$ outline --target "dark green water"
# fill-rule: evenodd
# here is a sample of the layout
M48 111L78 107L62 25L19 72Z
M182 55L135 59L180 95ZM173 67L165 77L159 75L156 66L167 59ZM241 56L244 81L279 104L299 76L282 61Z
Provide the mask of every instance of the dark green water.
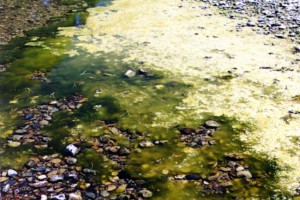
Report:
M236 180L234 185L226 195L207 194L196 183L168 180L169 176L173 175L193 173L199 174L204 178L216 173L216 166L225 162L225 155L232 153L242 153L247 149L242 142L238 140L238 133L249 127L245 127L237 130L231 127L236 121L225 116L217 118L207 115L207 119L214 119L222 123L222 127L215 134L216 145L197 149L189 148L179 141L180 132L173 127L178 126L195 128L203 123L205 119L200 120L197 116L175 109L182 103L187 91L193 87L163 72L150 70L146 77L138 75L131 78L124 77L124 73L128 70L148 69L150 66L139 65L135 66L120 62L121 58L113 54L91 55L82 52L78 55L71 57L60 52L74 49L76 38L65 38L47 35L51 26L31 32L27 38L17 39L10 44L11 48L4 49L5 57L1 62L12 61L10 67L0 74L0 112L2 125L0 129L1 146L0 163L1 168L19 168L32 155L39 154L61 153L66 145L72 142L81 140L88 141L105 134L109 134L108 130L102 127L102 121L114 122L116 127L136 134L147 133L146 139L151 141L162 140L168 140L166 144L143 149L138 147L139 141L130 142L126 137L114 136L118 145L131 145L134 149L130 154L126 165L126 169L132 177L145 179L148 188L154 192L154 199L249 199L253 198L262 199L284 199L286 195L275 192L276 174L277 169L276 162L265 159L262 155L245 155L244 165L248 166L254 177L255 181L250 183L242 179ZM5 138L22 122L17 112L23 110L27 107L34 107L42 103L72 95L74 92L88 98L88 102L81 108L72 113L60 113L55 115L52 123L42 130L52 138L48 149L39 149L29 144L16 148L4 148ZM87 148L79 156L80 163L84 166L99 171L96 180L106 182L118 171L114 169L115 163L99 153ZM31 74L37 71L47 72L47 78L52 82L43 82L30 79ZM60 26L67 26L73 23L77 15L73 14ZM32 40L35 36L39 37L26 46L22 46L26 42ZM90 6L95 5L96 1L91 1ZM23 47L16 50L13 45ZM87 16L83 11L82 16Z

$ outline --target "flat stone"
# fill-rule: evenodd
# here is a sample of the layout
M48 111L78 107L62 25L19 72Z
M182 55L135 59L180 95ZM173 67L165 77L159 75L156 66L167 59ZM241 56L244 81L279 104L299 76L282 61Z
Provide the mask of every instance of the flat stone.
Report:
M0 183L7 181L9 178L7 177L0 177Z
M106 190L102 191L100 192L102 193L100 193L102 197L107 197L111 194L107 191Z
M155 145L150 141L143 141L138 144L142 147L151 147Z
M126 190L127 186L127 184L123 184L117 188L116 192L118 193L122 193Z
M233 186L233 183L230 181L222 183L221 182L221 186L224 187L229 187Z
M85 196L91 199L95 199L96 197L97 196L93 193L91 192L87 192L86 191Z
M252 178L252 175L250 171L240 171L238 172L237 173L238 178L239 177Z
M142 198L151 198L153 194L150 190L146 190L144 189L138 192L144 197Z
M39 175L37 178L37 179L42 180L46 179L47 177L47 176L43 174L44 175Z
M12 140L17 141L21 140L24 136L25 135L13 135L12 138Z
M204 125L209 128L219 128L221 126L218 122L211 120L207 120L209 121L206 121Z
M230 172L231 170L231 168L225 167L220 167L220 171L226 172Z
M116 189L118 187L116 185L112 184L108 185L107 186L107 191L112 191Z
M49 181L52 182L54 182L63 181L64 177L60 175L55 175L51 176Z
M37 188L41 188L47 186L48 182L46 181L39 181L41 182L37 182L29 185L32 185L30 186Z
M82 200L83 199L80 192L75 192L77 193L70 193L69 196L69 200Z
M184 177L188 180L198 180L202 178L199 176L200 175L195 174L189 174Z
M21 145L21 142L13 141L8 141L8 142L7 146L12 147L17 147Z
M62 194L54 195L52 193L50 198L54 200L66 200L66 198L65 194Z
M56 164L62 163L61 162L62 160L58 158L54 158L56 159L52 159L51 162L51 163Z
M12 169L9 169L7 175L10 177L16 176L18 173L18 172Z

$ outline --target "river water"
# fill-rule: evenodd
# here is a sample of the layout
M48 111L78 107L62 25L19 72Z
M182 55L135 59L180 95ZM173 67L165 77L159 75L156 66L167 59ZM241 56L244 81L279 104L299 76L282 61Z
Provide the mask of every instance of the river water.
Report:
M67 144L82 141L89 141L107 134L115 138L118 145L131 146L132 150L126 162L125 169L132 177L145 179L147 188L152 191L154 199L176 199L255 198L260 199L275 198L288 198L298 184L299 167L298 156L299 118L297 114L289 114L289 111L299 109L299 71L299 65L291 63L298 57L292 53L293 44L288 41L277 40L267 36L258 35L247 29L240 33L234 32L234 27L237 22L218 15L214 7L204 11L198 7L203 3L195 1L141 1L120 0L113 2L98 2L98 7L88 9L89 17L84 25L79 18L87 14L79 13L73 17L74 27L61 27L56 37L47 37L31 36L15 61L0 75L1 152L0 159L2 169L14 168L19 170L33 154L62 153ZM21 145L17 147L6 147L7 139L22 122L19 112L41 104L66 97L78 93L89 100L80 108L70 114L64 112L54 115L53 121L43 129L44 133L52 138L47 147L42 149L32 144ZM240 163L252 173L252 178L232 178L233 185L222 195L206 189L198 181L174 180L177 175L196 174L204 180L217 173L219 168L229 162L226 156L234 153L245 156ZM197 148L181 141L181 128L186 127L195 129L211 118L222 125L214 134L213 138L216 144ZM97 180L101 183L107 182L115 171L111 163L102 155L90 149L86 149L78 156L80 165L97 170L98 174ZM110 124L128 133L139 135L140 139L133 141L111 133L103 123ZM142 140L152 141L155 145L147 148L140 148ZM124 75L129 69L137 73L132 78ZM43 77L33 81L34 74L39 74ZM271 67L266 69L260 67Z

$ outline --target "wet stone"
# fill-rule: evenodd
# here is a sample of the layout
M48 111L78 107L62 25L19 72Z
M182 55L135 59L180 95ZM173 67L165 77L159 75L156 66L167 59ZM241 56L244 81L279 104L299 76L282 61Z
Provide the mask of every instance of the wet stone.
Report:
M139 143L140 147L151 147L155 145L150 141L143 141Z
M51 200L66 200L66 198L65 194L59 194L57 195L53 194L55 195L51 194L51 198L50 196Z
M80 149L74 145L73 144L69 144L66 148L66 151L72 155L73 156L74 156L79 153Z
M188 180L200 180L201 178L199 175L195 174L189 174L184 177Z
M100 193L102 197L107 197L111 194L107 191L106 190L102 191L100 192L102 193Z
M144 198L151 198L153 194L151 191L147 190L144 189L144 190L139 191L139 192L142 196Z
M0 183L7 181L9 178L7 177L0 177Z
M67 164L72 165L76 164L77 160L77 159L72 157L68 157L66 160Z
M12 147L17 147L21 145L21 142L12 141L8 141L8 142L7 146Z
M7 193L9 191L10 187L10 186L11 185L7 184L3 187L2 192ZM0 195L0 197L1 197L1 196Z
M134 77L136 74L137 73L132 70L127 70L129 71L125 71L127 72L123 75L129 78Z
M27 132L27 130L23 129L20 129L13 131L17 134L26 134Z
M250 171L238 171L237 174L238 177L244 177L248 179L252 178L252 175Z
M48 182L46 181L39 181L41 182L37 182L29 185L33 186L32 187L38 188L45 187L46 186Z
M52 182L56 182L61 181L65 178L63 176L59 175L54 175L50 177L49 181Z
M87 192L86 191L85 196L91 199L95 199L96 197L96 195L92 192Z
M82 200L83 199L80 193L81 192L76 192L78 193L70 193L69 196L69 200Z
M206 121L204 125L209 128L219 128L221 126L218 122L211 120L207 120L209 121Z
M7 173L7 174L9 177L13 177L17 175L18 173L18 172L12 169L9 169Z

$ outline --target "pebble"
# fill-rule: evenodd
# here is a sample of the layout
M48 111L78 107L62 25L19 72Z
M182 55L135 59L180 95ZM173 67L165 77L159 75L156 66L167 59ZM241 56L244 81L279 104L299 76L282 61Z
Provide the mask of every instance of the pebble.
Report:
M10 184L7 184L3 187L2 192L7 193L8 192L10 188ZM1 196L0 195L0 197L1 197Z
M244 167L242 166L238 166L236 169L237 172L245 170L244 169Z
M189 174L184 177L188 180L198 180L202 178L199 176L200 175L195 174Z
M15 176L19 173L18 172L12 169L9 169L7 173L8 176L11 177Z
M80 149L74 145L73 144L69 144L66 148L67 152L73 155L74 156L79 153Z
M248 179L253 177L252 176L252 175L250 171L238 171L237 173L237 177L244 177Z
M151 147L155 145L150 141L143 141L138 144L142 147Z
M134 77L136 74L137 73L132 70L127 70L129 71L125 71L127 72L123 75L129 78Z
M67 164L72 165L76 164L77 160L77 159L72 157L68 157L66 160Z
M7 181L9 178L7 177L0 177L0 183Z
M51 176L49 181L52 182L56 182L61 181L65 178L63 176L59 175L54 175L52 176Z
M38 182L31 184L32 187L39 188L44 187L49 183L46 181L42 181Z
M221 126L218 122L211 120L207 120L209 121L206 121L204 125L209 128L219 128Z
M127 184L123 184L117 188L116 192L118 193L122 193L126 190L127 186Z
M107 191L112 191L116 189L118 187L116 185L112 184L108 185L107 186Z
M44 195L41 195L41 200L47 200L48 199L46 195L42 194Z
M48 177L45 175L41 175L37 177L37 179L42 180L46 179Z
M111 194L107 191L105 190L104 190L103 191L102 190L100 194L102 195L100 196L107 197Z
M96 195L92 192L87 192L86 191L85 196L89 198L94 199L96 198Z
M139 191L139 192L143 197L144 198L150 198L154 195L153 194L151 191L143 189L144 190Z
M21 142L13 141L8 141L8 142L7 146L12 147L17 147L21 145Z
M300 46L295 46L295 51L298 53L300 53Z
M69 196L69 200L82 200L83 199L80 192L75 192L77 193L70 193Z
M51 200L66 200L66 198L65 194L59 194L57 195L53 194L55 195L51 194L51 198L50 196Z

